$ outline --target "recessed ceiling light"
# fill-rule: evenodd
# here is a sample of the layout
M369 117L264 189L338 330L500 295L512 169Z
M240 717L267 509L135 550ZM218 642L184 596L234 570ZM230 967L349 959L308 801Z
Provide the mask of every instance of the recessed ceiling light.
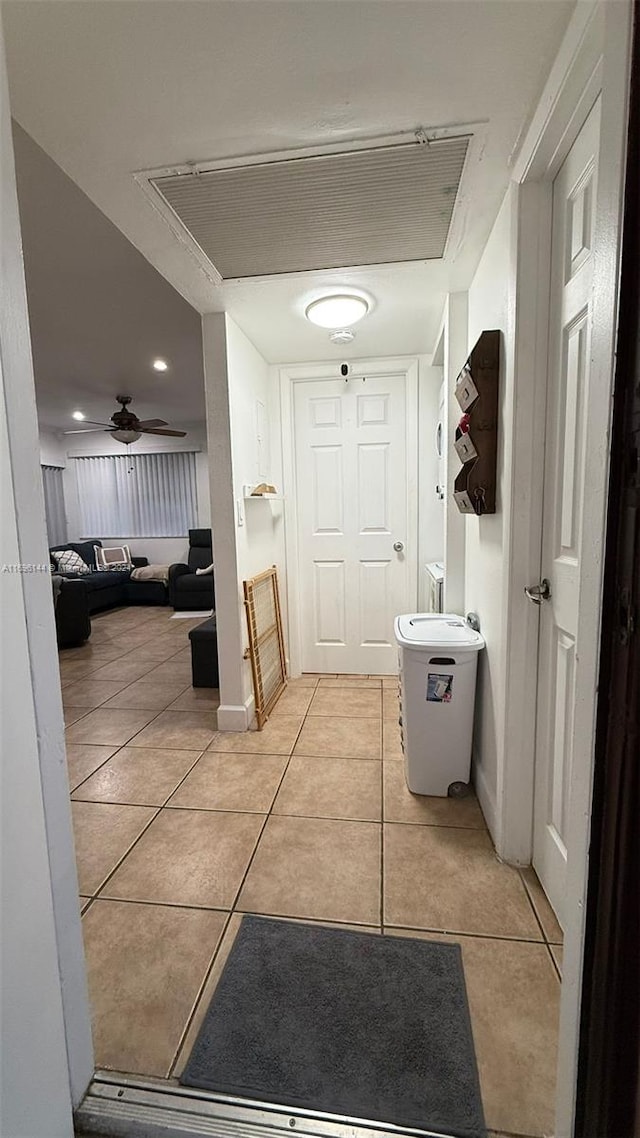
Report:
M342 294L334 294L314 301L306 307L305 314L309 320L320 327L338 329L347 327L357 322L367 314L369 307L368 302L362 297L356 295Z
M86 417L84 413L78 410L72 413L72 418L77 421L83 421Z
M153 369L159 372L164 372L168 370L168 365L167 361L161 358L156 358L153 362Z
M355 338L355 333L347 329L333 331L329 337L332 342L339 345L344 345L352 342Z

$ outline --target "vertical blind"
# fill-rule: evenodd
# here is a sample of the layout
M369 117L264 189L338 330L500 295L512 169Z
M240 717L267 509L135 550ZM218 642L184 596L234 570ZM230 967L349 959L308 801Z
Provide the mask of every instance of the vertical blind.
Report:
M63 468L47 465L41 465L42 474L48 542L50 546L64 543L67 539L67 524L64 499L63 480Z
M196 487L195 454L191 452L160 452L146 454L81 457L73 460L76 468L82 537L181 537L196 525Z

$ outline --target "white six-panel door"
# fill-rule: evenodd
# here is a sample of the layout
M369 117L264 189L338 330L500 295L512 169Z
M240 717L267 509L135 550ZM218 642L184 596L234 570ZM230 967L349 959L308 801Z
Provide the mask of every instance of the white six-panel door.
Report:
M568 804L574 755L573 740L578 614L580 599L580 544L584 503L585 446L590 359L594 216L600 112L599 100L589 115L554 181L550 321L550 348L547 405L543 523L542 575L550 581L550 600L542 602L538 670L538 693L533 864L558 917L563 924L567 851Z
M415 606L415 575L412 571L416 536L409 518L409 483L415 479L407 446L407 380L404 374L366 378L332 379L295 383L294 421L302 660L302 671L380 674L397 671L397 656L393 633L393 617Z

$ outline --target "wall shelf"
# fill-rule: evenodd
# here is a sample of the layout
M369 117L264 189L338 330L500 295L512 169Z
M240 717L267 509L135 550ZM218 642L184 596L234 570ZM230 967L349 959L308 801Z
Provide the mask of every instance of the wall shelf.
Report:
M456 380L455 395L463 413L468 415L468 431L461 434L453 443L463 465L454 482L454 498L460 512L480 516L496 512L498 396L501 331L483 331Z
M264 500L279 501L283 501L284 499L283 495L278 493L266 493L256 494L252 492L256 487L249 485L245 485L243 488L243 498L247 501L259 501Z

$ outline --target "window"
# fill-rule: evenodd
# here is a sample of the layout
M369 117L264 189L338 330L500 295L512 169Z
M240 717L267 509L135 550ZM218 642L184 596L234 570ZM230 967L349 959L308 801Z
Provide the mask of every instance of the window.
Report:
M49 546L63 544L67 539L67 523L65 509L63 485L63 468L47 465L41 465L44 494L46 524Z
M82 537L184 537L189 529L196 527L196 487L195 454L191 452L160 452L145 454L74 458L76 468L80 511Z

